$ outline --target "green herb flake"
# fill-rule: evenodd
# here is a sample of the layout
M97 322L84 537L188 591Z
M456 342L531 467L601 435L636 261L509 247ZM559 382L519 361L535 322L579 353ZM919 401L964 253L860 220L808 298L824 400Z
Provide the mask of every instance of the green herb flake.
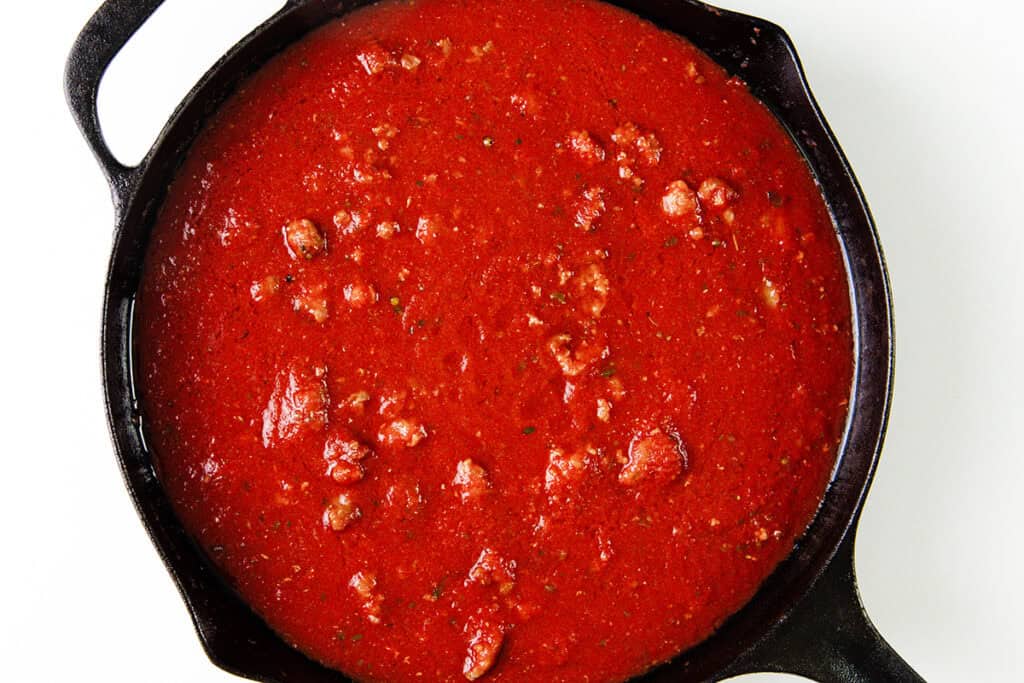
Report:
M548 592L554 592L557 590L555 585L549 584L545 584L544 586L544 590Z
M523 142L522 138L518 138L515 140L515 144L518 145L522 145L523 143Z
M524 435L528 435L532 434L536 431L536 427L532 426L527 426L523 428L522 432Z
M393 296L389 298L389 304L391 305L392 309L395 314L400 314L404 312L404 308L401 304L401 299L397 296Z
M566 304L567 298L565 294L561 292L554 292L550 294L550 298L555 301L561 304Z
M349 639L353 642L358 642L363 639L363 635L361 634L353 634Z
M616 374L616 368L613 364L599 371L602 377L609 378Z
M343 641L347 638L346 637L345 633L342 631L338 631L336 634L336 639L339 641Z
M672 247L676 246L679 242L679 238L673 235L666 239L662 246L667 247Z

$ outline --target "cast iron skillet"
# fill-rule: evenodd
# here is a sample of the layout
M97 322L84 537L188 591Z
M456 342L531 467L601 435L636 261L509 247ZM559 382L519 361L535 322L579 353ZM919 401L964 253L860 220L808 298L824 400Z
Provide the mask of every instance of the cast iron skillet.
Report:
M893 372L893 337L890 292L883 258L870 213L855 178L807 86L793 46L781 28L759 19L720 10L693 0L616 0L615 3L691 40L729 71L742 77L788 129L820 183L844 251L852 294L857 365L848 426L833 479L817 516L793 552L769 578L752 600L709 639L642 677L650 681L716 680L754 671L790 672L822 681L922 680L884 641L868 620L859 599L852 565L856 523L878 459L888 414ZM314 662L285 643L230 590L183 529L157 479L140 424L132 366L133 308L150 231L170 180L204 122L245 78L285 47L314 28L369 0L293 0L229 51L188 94L142 162L134 168L119 163L103 141L95 101L100 79L114 56L163 0L107 0L85 26L69 56L65 82L69 106L111 185L115 215L114 246L107 279L102 328L102 363L108 419L121 469L136 508L191 612L200 640L213 663L230 672L266 683L337 683L345 677Z

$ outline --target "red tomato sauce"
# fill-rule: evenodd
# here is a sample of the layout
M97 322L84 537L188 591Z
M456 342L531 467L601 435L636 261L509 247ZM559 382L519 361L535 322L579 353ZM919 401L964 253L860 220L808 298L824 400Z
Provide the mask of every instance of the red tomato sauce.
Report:
M380 4L332 22L284 52L244 84L202 132L172 185L155 227L138 300L136 350L145 425L161 480L183 522L237 591L276 631L308 655L363 680L611 681L629 678L705 638L751 597L807 526L828 483L845 421L853 364L849 291L833 225L805 162L773 116L745 88L687 42L612 6L586 1L420 0Z

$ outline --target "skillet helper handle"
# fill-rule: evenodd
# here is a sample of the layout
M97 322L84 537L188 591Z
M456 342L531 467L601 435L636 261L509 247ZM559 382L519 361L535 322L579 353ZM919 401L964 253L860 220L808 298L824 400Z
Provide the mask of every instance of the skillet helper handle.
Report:
M805 597L783 621L762 641L730 668L729 676L746 673L767 672L796 674L822 683L923 683L924 679L885 641L868 618L859 596L854 569L854 534L852 530L841 545L831 563Z
M125 166L114 157L103 137L98 116L97 103L98 88L104 73L115 56L161 4L164 0L106 0L92 16L75 41L68 58L65 71L65 92L67 101L75 120L103 170L111 187L115 207L119 210L136 178L137 168Z

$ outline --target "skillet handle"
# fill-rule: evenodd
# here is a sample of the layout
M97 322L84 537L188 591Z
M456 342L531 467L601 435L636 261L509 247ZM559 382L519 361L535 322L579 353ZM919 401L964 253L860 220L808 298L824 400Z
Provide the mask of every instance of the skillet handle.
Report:
M103 138L98 116L97 105L98 88L103 75L113 58L164 0L106 0L92 16L75 41L66 64L64 82L66 99L77 124L97 159L110 185L115 206L119 212L137 177L138 167L127 167L116 159Z
M866 683L882 681L901 683L920 683L924 681L883 638L870 621L860 599L854 568L854 543L855 531L851 529L829 565L806 596L770 634L729 668L728 676L760 672L770 672L795 674L823 683Z

